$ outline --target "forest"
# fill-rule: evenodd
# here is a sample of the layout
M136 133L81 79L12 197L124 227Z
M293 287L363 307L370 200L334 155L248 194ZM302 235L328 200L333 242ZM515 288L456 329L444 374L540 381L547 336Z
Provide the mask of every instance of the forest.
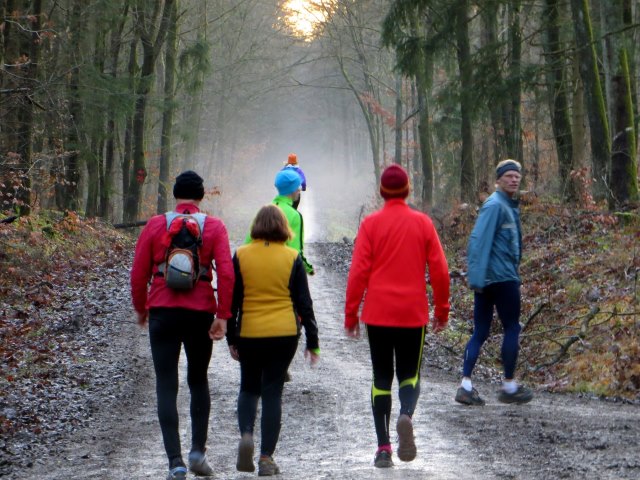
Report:
M446 252L451 278L450 327L439 336L427 335L424 423L444 444L425 436L422 450L434 453L408 479L450 471L455 478L637 478L640 464L636 446L640 419L640 213L638 161L640 78L640 2L635 0L0 0L0 476L22 470L21 478L77 478L79 464L84 478L157 478L159 455L130 471L133 448L153 452L149 400L152 390L148 342L132 318L128 282L137 226L173 207L172 187L177 174L191 168L205 178L203 210L224 220L232 246L243 241L256 210L274 196L273 176L295 152L309 182L299 210L304 213L306 250L318 271L310 280L323 329L324 377L311 370L296 371L287 391L316 418L332 440L314 453L306 450L315 437L299 439L303 425L290 435L290 478L309 478L309 465L324 467L325 478L371 478L366 459L344 461L344 444L334 441L338 430L364 453L363 406L345 385L369 389L366 346L349 343L342 333L342 294L357 230L363 216L381 204L377 186L385 165L400 163L411 175L410 204L432 216ZM523 233L521 344L518 370L537 395L529 410L484 409L482 429L475 414L452 408L463 350L472 330L473 297L465 281L466 243L481 203L494 189L495 164L509 157L523 164L521 204ZM501 332L498 324L487 342L478 380L486 389L500 381ZM232 452L218 452L227 478L235 473ZM235 364L222 367L227 390L234 389ZM469 459L478 459L484 468L468 477ZM215 434L225 446L236 424ZM325 447L339 460L327 467Z
M316 186L332 200L331 190L359 191L355 201L373 193L382 167L395 161L411 171L414 203L426 210L448 211L463 203L477 204L492 187L492 168L500 159L513 158L524 164L526 192L546 201L624 212L638 203L637 129L640 56L640 5L632 0L542 0L533 3L520 0L403 0L391 1L369 0L2 0L0 7L0 197L5 215L27 215L34 209L68 210L114 223L141 221L170 207L170 185L179 171L191 167L206 176L211 210L231 217L244 211L235 199L242 191L272 188L269 178L293 150L317 176Z

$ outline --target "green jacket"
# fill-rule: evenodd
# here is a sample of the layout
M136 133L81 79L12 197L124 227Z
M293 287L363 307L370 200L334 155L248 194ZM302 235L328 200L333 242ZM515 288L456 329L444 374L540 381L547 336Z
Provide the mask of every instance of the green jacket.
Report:
M273 199L272 203L280 208L283 212L293 233L293 238L286 242L286 245L293 248L300 253L303 261L306 272L311 275L315 273L313 267L304 256L303 251L303 238L304 233L303 218L299 211L293 208L293 199L288 196L278 195ZM245 244L251 243L252 240L249 233L245 239Z

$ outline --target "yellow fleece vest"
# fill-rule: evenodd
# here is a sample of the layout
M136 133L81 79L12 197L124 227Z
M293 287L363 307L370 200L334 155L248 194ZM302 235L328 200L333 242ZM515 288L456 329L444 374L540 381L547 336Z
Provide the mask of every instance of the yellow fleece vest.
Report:
M297 319L292 302L289 286L293 265L298 255L297 251L280 243L267 242L259 240L255 240L248 244L239 247L236 252L239 263L244 289L244 296L242 304L242 315L240 336L246 338L256 338L286 336L295 336L298 332Z

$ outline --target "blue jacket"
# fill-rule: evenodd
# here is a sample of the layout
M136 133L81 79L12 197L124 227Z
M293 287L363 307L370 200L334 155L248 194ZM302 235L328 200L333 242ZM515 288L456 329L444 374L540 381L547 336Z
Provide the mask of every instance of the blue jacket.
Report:
M474 289L482 289L489 284L508 281L520 281L518 270L521 258L522 249L521 242L521 229L518 202L501 191L497 191L488 197L482 206L469 240L467 249L468 269L468 282L470 287Z

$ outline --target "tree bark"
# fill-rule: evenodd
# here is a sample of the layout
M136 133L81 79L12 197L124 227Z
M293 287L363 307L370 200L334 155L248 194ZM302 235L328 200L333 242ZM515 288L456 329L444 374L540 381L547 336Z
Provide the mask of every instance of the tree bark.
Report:
M624 37L611 35L612 39L612 51L616 54L612 61L612 66L614 61L616 69L612 76L612 93L614 97L610 101L614 107L612 114L613 139L611 165L611 172L609 188L611 193L609 204L610 209L615 209L638 202L638 189L636 153L636 141L634 114L631 83L628 58ZM615 27L622 26L622 22L618 25L612 25Z
M609 198L608 190L611 143L605 105L604 93L601 84L597 57L588 5L588 0L571 0L573 20L579 63L580 74L584 85L586 102L590 129L591 144L591 165L593 182L593 196L596 201L601 201Z
M482 25L481 40L482 48L487 50L492 49L495 53L492 55L488 55L487 60L489 62L488 69L494 77L494 82L500 86L504 84L502 73L499 60L500 52L498 37L498 27L497 23L498 17L499 2L495 0L487 0L484 4L481 12L482 16ZM490 96L487 107L490 114L492 134L493 165L506 158L507 144L505 137L509 130L508 126L503 124L503 118L502 114L504 99L503 95L494 94ZM482 164L479 169L483 178L489 169L490 158L486 156L479 160Z
M133 115L128 114L125 120L124 137L124 149L122 161L122 183L123 197L126 201L130 194L130 189L133 149L132 145L133 131ZM134 38L130 43L129 50L128 68L129 90L132 96L135 96L135 89L137 65L137 47L138 39ZM125 216L123 210L123 217Z
M33 0L28 38L28 42L24 50L28 52L28 62L24 69L24 85L28 90L19 106L18 112L17 151L20 159L18 168L20 184L16 192L17 209L20 215L29 215L31 211L31 181L30 172L32 165L32 140L34 125L34 95L38 81L38 67L40 55L40 34L42 10L42 0Z
M115 165L115 150L117 134L116 125L116 114L113 102L109 102L107 117L105 152L104 187L100 193L100 200L99 215L103 218L108 219L112 214L111 198L114 183ZM117 27L111 31L109 45L109 55L107 75L115 81L118 74L118 66L122 43L122 34L129 10L129 0L125 0L119 22ZM127 172L122 172L124 177Z
M544 57L547 68L547 88L552 127L558 160L558 172L561 183L561 193L563 200L571 202L577 200L577 194L574 183L570 175L573 168L573 143L569 104L567 96L567 82L560 38L560 19L559 0L546 0L545 7L543 13L545 29L545 35L543 45L545 53Z
M613 108L611 113L613 138L610 182L609 187L611 194L609 208L614 209L638 203L636 124L634 117L633 91L628 50L632 40L631 35L625 32L625 27L631 26L631 5L624 0L613 0L608 5L606 26L608 30L605 34L611 57L609 62L612 68L611 76L613 97L609 100Z
M421 161L422 181L422 189L420 197L423 209L433 206L433 195L434 183L433 160L430 115L429 96L431 92L433 69L433 56L429 53L425 52L420 58L416 76L416 81L419 115L418 128Z
M80 79L81 48L83 25L81 18L83 0L74 0L70 14L71 46L70 57L69 61L71 66L68 92L69 112L71 119L67 127L67 142L66 147L69 152L66 163L65 174L65 183L62 209L76 210L80 208L79 188L80 182L80 167L81 157L80 127L82 120L82 106L79 89Z
M518 162L523 163L522 129L521 118L521 100L522 88L521 76L522 36L520 22L520 0L512 0L511 5L511 20L509 29L510 47L510 63L509 67L510 75L510 87L509 91L510 95L510 129L510 136L508 137L509 157L517 160Z
M402 126L403 117L402 98L402 76L401 72L397 71L395 81L396 79L395 86L396 91L395 104L395 147L394 162L400 166L402 163L402 147L403 143L402 136L403 131Z
M473 139L472 124L473 102L471 95L473 82L468 25L468 0L462 0L457 3L456 30L457 54L460 78L460 89L461 142L460 185L460 200L463 202L474 203L476 187L475 182L475 172L473 156Z
M156 14L151 15L151 20L147 20L147 13L141 8L136 8L137 19L136 27L143 50L143 61L140 74L135 91L136 97L132 128L132 168L130 173L129 188L128 194L125 199L124 214L124 221L134 221L139 213L141 202L142 188L147 176L144 144L148 96L151 90L153 82L153 75L157 59L166 37L170 22L170 11L175 0L164 0L164 4L160 18L160 23L156 30L154 23ZM159 8L158 3L155 8Z
M162 125L159 178L157 205L157 213L160 214L167 211L168 205L168 190L171 167L173 122L175 109L174 103L175 99L175 77L177 46L177 0L172 7L170 14L170 22L165 49L164 105L162 120Z

